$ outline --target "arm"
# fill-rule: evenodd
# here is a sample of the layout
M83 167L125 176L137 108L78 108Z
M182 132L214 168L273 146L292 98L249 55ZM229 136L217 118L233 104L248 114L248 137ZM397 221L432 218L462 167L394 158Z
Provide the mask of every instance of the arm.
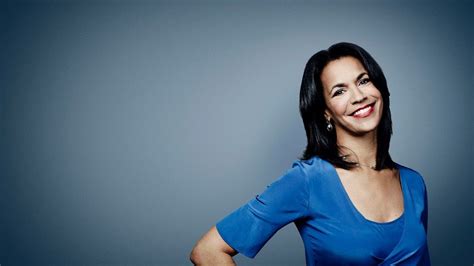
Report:
M190 256L190 260L196 265L235 265L235 263L231 257L238 253L222 239L215 226L213 226L196 244L192 250Z
M236 265L231 257L239 253L253 259L269 239L282 227L295 220L308 215L309 211L309 180L302 164L295 162L292 167L273 182L259 195L257 195L246 203L216 223L197 243L190 255L191 261L197 265Z

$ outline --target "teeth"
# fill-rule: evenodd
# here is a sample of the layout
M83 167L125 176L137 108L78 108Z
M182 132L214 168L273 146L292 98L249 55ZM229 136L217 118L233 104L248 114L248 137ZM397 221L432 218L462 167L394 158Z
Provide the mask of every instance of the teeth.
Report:
M369 106L365 108L360 110L353 114L356 115L361 115L366 113L370 110L371 106Z

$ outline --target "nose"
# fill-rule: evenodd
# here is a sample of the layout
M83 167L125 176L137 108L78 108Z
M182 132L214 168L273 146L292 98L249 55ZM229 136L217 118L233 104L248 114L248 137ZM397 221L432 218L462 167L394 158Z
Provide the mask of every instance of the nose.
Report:
M367 99L367 96L357 87L359 86L354 86L352 90L352 104L354 104L362 102Z

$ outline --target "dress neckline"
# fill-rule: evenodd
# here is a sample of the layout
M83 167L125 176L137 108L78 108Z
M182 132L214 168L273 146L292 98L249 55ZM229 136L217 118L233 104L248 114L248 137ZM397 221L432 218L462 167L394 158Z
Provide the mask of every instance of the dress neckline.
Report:
M405 180L402 169L399 164L395 163L398 172L403 198L403 211L401 215L393 220L386 222L380 222L371 220L366 218L356 207L350 198L345 188L344 187L339 175L337 172L335 167L330 163L326 161L329 165L334 175L339 187L342 191L346 200L358 216L363 220L369 223L383 226L392 224L403 219L406 215L407 205L406 207L408 201L406 197L406 187ZM404 221L403 227L405 227L405 223Z

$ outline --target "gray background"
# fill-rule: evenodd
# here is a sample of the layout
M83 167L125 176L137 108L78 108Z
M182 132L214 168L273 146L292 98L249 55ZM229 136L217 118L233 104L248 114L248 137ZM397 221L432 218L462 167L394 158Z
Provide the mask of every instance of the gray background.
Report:
M394 128L390 151L395 161L418 171L425 177L429 195L429 244L433 265L473 265L473 233L472 178L473 144L473 30L469 28L474 5L465 2L362 1L276 2L272 1L142 2L105 1L101 2L57 1L3 2L0 7L0 154L1 158L0 201L0 264L138 264L187 265L192 246L213 224L265 189L267 185L286 171L305 148L305 133L298 111L299 86L306 61L316 52L340 41L354 42L367 49L382 66L389 83ZM303 244L294 225L290 224L278 232L253 260L238 254L234 259L241 265L305 265Z

